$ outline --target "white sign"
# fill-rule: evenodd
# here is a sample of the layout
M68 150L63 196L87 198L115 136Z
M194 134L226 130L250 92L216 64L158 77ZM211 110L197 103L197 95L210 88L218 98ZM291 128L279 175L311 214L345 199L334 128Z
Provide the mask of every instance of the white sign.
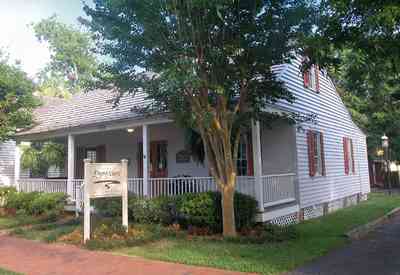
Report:
M84 242L90 239L90 198L117 197L122 197L122 224L128 231L128 168L127 170L128 161L124 159L119 163L91 163L90 159L85 159L84 198Z

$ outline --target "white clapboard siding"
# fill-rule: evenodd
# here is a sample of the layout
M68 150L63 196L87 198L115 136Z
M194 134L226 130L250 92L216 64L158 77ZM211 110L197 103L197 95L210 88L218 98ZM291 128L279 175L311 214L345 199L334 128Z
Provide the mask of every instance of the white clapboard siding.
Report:
M299 127L296 134L298 182L299 182L299 198L301 207L305 207L318 204L352 195L358 193L368 193L370 190L369 183L368 164L366 146L366 138L363 132L355 125L329 77L319 72L320 92L317 93L309 89L304 88L302 75L299 68L300 65L299 60L294 60L292 64L286 66L284 70L280 70L278 74L279 79L284 82L286 86L296 98L295 103L279 102L279 106L289 110L306 114L311 112L317 114L317 123L306 122ZM326 176L314 177L309 176L307 143L306 132L309 129L320 131L324 133L324 148L325 154ZM353 138L356 173L353 175L345 175L344 170L344 163L343 146L342 141L343 137Z
M15 146L15 142L13 141L5 141L7 142L0 143L0 186L3 185L10 185L13 183L14 175L14 166Z

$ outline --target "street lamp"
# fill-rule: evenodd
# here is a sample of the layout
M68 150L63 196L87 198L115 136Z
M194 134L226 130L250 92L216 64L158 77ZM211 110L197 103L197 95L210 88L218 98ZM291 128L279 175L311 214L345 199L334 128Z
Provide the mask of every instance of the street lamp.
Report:
M381 137L382 145L383 150L384 148L385 162L385 166L386 178L389 189L389 194L391 194L391 184L390 173L389 154L389 139L385 134Z

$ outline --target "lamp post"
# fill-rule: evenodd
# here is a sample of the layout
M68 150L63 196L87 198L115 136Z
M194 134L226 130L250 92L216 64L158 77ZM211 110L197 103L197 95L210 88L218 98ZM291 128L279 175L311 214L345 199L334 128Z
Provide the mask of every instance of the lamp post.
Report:
M389 193L390 195L391 193L391 184L390 173L389 154L389 138L384 134L381 138L382 143L382 147L384 150L385 165L386 179L388 185Z

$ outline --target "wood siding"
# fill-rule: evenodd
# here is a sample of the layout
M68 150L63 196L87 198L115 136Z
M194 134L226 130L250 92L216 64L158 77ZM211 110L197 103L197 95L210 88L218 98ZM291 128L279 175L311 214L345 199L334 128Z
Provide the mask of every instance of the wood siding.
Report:
M318 93L304 87L302 74L299 69L300 63L300 58L291 64L286 66L285 70L281 70L278 75L279 79L283 81L296 98L295 103L279 102L278 105L288 110L307 114L311 112L317 114L316 123L307 122L300 124L296 132L297 162L300 206L305 207L349 196L358 193L370 193L367 152L366 147L366 138L363 132L356 126L336 90L332 82L327 75L319 72L319 83L320 89ZM324 136L324 147L326 170L326 176L318 176L312 177L309 175L307 138L306 136L307 130L321 131ZM355 173L351 173L345 176L343 146L342 142L344 136L353 139L354 145Z
M0 143L0 186L3 185L13 184L14 174L14 166L15 146L15 142L13 141L7 141L3 143Z

